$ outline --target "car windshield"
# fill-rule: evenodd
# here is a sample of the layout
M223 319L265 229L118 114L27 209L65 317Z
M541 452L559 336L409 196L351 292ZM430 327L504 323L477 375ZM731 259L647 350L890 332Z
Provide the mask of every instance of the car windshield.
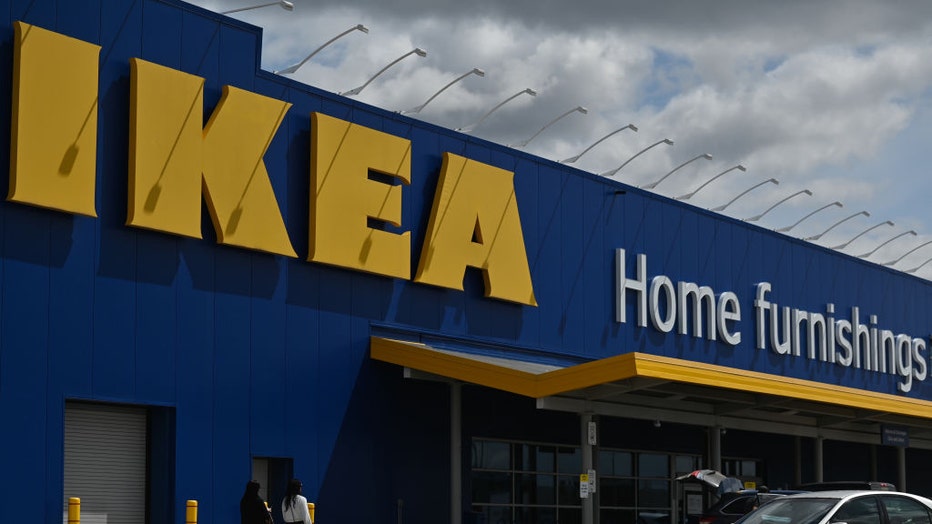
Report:
M737 521L742 524L814 524L819 522L838 501L838 499L826 498L778 498L771 501Z

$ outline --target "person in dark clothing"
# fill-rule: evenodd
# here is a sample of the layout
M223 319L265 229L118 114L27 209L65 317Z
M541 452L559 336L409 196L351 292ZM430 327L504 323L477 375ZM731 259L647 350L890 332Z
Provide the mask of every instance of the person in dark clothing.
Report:
M247 484L243 495L240 502L241 524L272 524L272 519L269 511L265 503L259 495L260 485L259 481L251 480Z

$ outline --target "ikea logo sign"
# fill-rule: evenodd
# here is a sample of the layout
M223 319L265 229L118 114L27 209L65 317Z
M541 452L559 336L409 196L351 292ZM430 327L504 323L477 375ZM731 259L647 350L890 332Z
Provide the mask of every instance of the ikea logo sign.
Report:
M478 268L484 275L486 296L536 307L513 182L513 172L445 152L423 243L413 278L410 231L395 233L371 227L370 219L402 228L403 187L411 183L411 141L319 113L310 114L309 261L462 291L466 267ZM135 58L131 59L127 225L201 239L201 202L205 201L219 243L297 258L262 158L292 104L226 85L221 98L204 127L204 78ZM8 200L96 218L95 198L100 46L17 21L15 25L11 165ZM368 175L371 171L383 175L379 181Z

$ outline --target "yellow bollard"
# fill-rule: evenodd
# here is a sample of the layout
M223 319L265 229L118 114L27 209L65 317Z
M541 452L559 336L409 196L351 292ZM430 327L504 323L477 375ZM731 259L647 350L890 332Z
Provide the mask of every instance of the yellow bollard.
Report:
M197 512L198 504L197 500L187 500L186 507L186 524L197 524Z
M312 524L315 522L315 504L313 503L307 503L307 505L310 517Z
M68 524L80 524L80 498L74 497L70 497L68 505Z

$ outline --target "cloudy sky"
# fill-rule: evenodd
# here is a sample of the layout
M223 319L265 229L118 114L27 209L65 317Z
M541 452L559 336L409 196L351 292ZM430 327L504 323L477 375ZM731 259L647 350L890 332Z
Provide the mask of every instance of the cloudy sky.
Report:
M415 118L455 129L472 125L497 104L529 87L539 94L515 96L470 133L501 144L519 144L553 121L522 149L558 161L577 155L602 137L630 123L639 129L618 132L592 148L573 165L596 174L612 171L646 147L666 138L675 142L646 151L613 176L632 185L648 185L688 161L708 152L713 159L699 158L674 171L652 190L673 197L688 193L721 172L742 163L748 171L732 170L701 189L689 202L707 208L719 206L771 177L780 183L757 186L721 212L736 218L746 219L777 205L756 223L772 229L784 228L815 212L786 233L803 239L830 230L814 242L833 248L870 229L842 250L856 257L911 229L918 234L900 236L867 257L878 264L898 260L894 267L906 272L932 258L932 211L926 200L932 189L928 170L932 137L932 3L927 0L878 1L856 0L785 0L781 1L725 0L636 1L618 0L295 0L292 13L273 6L229 15L264 28L262 68L275 71L297 63L326 41L360 23L370 32L352 31L324 49L291 77L333 92L345 92L364 83L378 71L417 46L427 51L427 57L407 56L368 85L355 99L391 110L406 110L422 104L446 84L477 67L486 76L468 75L432 100ZM261 3L247 0L195 0L195 4L218 12ZM931 261L914 273L932 280ZM579 105L588 109L552 121Z

